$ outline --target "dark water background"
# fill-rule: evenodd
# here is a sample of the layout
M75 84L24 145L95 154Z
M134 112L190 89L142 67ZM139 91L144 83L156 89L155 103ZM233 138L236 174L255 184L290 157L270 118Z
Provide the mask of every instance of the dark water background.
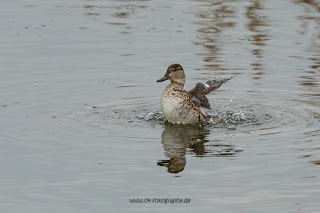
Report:
M161 212L165 211L185 212L319 212L320 182L320 98L320 2L315 0L248 0L202 1L92 0L49 1L37 0L4 0L0 9L0 70L1 74L0 83L0 212ZM170 63L179 63L184 67L187 77L186 89L191 89L195 83L205 81L213 77L232 76L232 80L226 83L209 97L214 113L223 118L228 115L230 119L223 119L213 126L199 127L165 125L157 116L161 116L159 100L166 83L156 84L156 80L162 76ZM161 203L133 204L128 201L133 198L191 198L190 204L165 204Z

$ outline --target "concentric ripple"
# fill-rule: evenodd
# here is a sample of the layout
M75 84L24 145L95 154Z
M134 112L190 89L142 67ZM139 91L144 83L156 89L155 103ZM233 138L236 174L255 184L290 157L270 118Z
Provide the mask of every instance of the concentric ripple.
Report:
M273 106L261 102L257 103L253 100L249 100L233 99L232 101L228 99L215 99L214 105L212 111L205 112L212 117L208 126L211 128L225 128L226 130L256 131L263 130L262 134L266 134L270 133L275 134L289 128L298 128L302 125L307 125L308 119L310 115L306 110L302 113L291 109L290 105L284 106ZM104 104L86 107L77 111L73 111L64 115L69 118L77 120L87 125L98 128L107 129L111 131L118 128L122 129L131 128L148 128L166 125L167 121L160 108L159 100L154 98L146 100L142 98L132 100L125 100L121 102Z

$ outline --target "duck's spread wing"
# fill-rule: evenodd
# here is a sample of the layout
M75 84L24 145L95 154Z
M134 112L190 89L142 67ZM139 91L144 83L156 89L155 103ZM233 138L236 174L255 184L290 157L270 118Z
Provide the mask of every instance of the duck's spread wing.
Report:
M207 94L212 91L217 89L224 83L231 79L231 77L229 78L213 79L206 82L206 85L208 85L208 89L204 91L207 93L205 94Z
M211 109L211 108L208 98L205 96L197 97L193 96L192 95L191 100L196 102L201 105L200 106L200 107L207 108L207 109Z
M204 95L206 95L212 91L218 89L222 84L231 79L232 78L226 78L222 79L214 79L210 80L205 83L197 83L193 89L189 91L189 95L190 95L192 100L197 102L201 105L199 106L206 108L211 109L211 107L208 98Z

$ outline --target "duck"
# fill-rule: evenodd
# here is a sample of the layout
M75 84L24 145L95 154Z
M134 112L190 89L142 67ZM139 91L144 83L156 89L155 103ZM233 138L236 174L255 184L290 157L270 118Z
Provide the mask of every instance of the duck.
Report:
M232 78L211 79L204 83L197 83L194 88L188 91L184 89L186 78L184 70L180 64L171 64L167 69L165 75L161 78L156 81L158 82L162 82L170 79L170 82L165 89L162 94L160 102L161 108L165 116L169 123L176 124L200 124L207 123L210 117L205 114L201 108L211 109L210 103L206 95L211 92L217 89L224 83Z

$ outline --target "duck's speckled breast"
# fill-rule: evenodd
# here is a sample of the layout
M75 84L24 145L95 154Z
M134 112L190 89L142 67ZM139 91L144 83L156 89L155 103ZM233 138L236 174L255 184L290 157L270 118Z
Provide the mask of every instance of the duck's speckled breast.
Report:
M200 106L196 103L192 101L188 93L184 90L182 85L176 85L171 83L167 86L162 95L161 100L161 107L168 121L174 124L193 124L205 121L204 120L204 117L200 110Z

